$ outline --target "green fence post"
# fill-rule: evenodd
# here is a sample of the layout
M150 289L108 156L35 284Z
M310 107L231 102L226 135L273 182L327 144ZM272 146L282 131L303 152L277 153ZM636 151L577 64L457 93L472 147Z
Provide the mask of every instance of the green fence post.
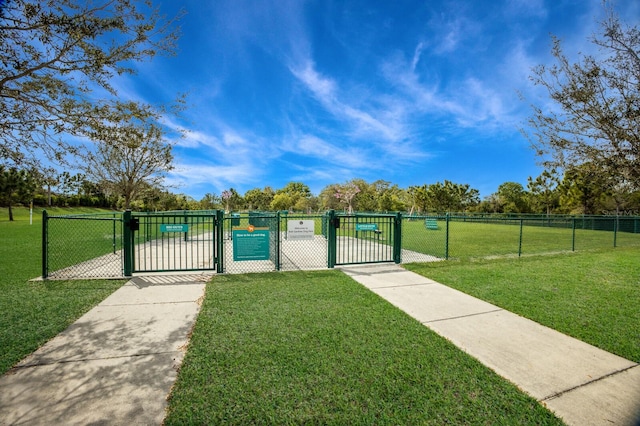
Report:
M395 217L394 228L394 238L393 247L394 261L397 265L401 263L401 258L402 236L402 213L398 212Z
M449 222L450 222L449 218L449 214L447 211L446 216L446 222L445 241L445 260L449 260Z
M336 219L334 210L329 210L327 213L327 231L328 237L327 241L328 247L327 246L328 260L327 268L334 268L336 263L336 246L337 242L335 220Z
M216 232L215 241L213 242L216 246L217 255L216 260L216 272L220 274L224 272L224 210L216 210Z
M522 249L522 245L523 227L523 219L520 219L520 225L519 242L518 257L521 257Z
M275 253L275 262L276 270L279 271L280 269L280 249L281 251L280 244L280 228L281 230L280 221L281 217L280 216L280 211L278 211L277 210L275 219L276 221L276 230L275 228L276 233L275 238L275 246L276 244Z
M48 213L43 209L42 230L42 276L45 280L48 276Z
M126 210L123 215L123 219L124 225L123 229L124 241L124 276L129 277L132 275L133 263L133 245L132 232L130 227L130 223L132 216L131 210Z

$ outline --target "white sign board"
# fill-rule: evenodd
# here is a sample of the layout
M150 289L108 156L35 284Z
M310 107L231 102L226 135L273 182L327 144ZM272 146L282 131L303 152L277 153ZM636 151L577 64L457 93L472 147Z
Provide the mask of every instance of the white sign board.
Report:
M314 238L314 220L289 220L287 223L287 240L310 240Z

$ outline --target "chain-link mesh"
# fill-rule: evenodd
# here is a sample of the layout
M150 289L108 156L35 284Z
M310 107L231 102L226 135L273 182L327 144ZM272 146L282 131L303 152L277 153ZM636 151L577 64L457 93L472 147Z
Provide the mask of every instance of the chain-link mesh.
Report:
M118 277L123 276L123 236L122 217L121 213L107 213L101 214L66 216L50 216L45 218L44 230L45 258L43 268L43 275L49 279L101 278Z
M247 213L232 213L225 216L223 228L224 247L223 252L224 273L244 273L276 271L325 269L327 264L326 218L322 215L289 214L285 212L251 212ZM294 227L308 231L302 235L298 232L294 233Z
M425 261L419 256L428 255L438 259L514 256L619 247L640 246L640 217L616 217L524 216L518 217L449 215L451 216L419 216L405 217L403 222L402 263Z
M610 216L531 216L509 217L490 215L407 216L376 214L334 214L314 215L265 212L233 213L222 216L222 211L179 211L154 213L134 213L132 218L137 220L137 229L133 230L131 248L134 272L182 271L205 270L234 273L324 269L333 264L340 264L399 261L403 263L481 257L519 256L533 254L620 247L640 247L640 217ZM120 277L124 275L125 223L122 212L90 215L45 216L43 232L44 251L42 272L45 277L59 279ZM401 228L401 250L398 256L397 234ZM330 236L334 230L335 246L331 245Z

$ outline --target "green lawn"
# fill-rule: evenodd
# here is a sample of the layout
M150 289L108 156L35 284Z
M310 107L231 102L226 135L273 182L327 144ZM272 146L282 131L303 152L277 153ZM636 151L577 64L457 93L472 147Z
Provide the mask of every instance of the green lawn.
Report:
M406 264L405 268L489 302L635 362L640 362L640 248L618 248L599 252L587 252L554 256L539 256L517 259L505 259L438 262L427 264Z
M318 271L217 276L207 285L206 294L179 377L170 397L166 424L357 424L563 424L534 400L451 344L339 271Z
M108 281L104 280L32 282L27 281L41 275L41 210L34 214L34 224L29 226L29 209L19 208L14 212L16 220L9 223L7 209L0 209L0 313L0 370L3 374L17 362L53 337L122 285L123 281ZM55 209L58 214L86 212L86 210Z

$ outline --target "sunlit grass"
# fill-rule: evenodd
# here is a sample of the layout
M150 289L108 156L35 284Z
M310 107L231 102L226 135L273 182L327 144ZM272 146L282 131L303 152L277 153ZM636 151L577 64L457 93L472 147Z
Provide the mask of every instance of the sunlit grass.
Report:
M323 271L217 276L207 286L206 294L180 374L169 401L167 424L463 424L562 424L559 420L534 400L441 337L338 271Z

